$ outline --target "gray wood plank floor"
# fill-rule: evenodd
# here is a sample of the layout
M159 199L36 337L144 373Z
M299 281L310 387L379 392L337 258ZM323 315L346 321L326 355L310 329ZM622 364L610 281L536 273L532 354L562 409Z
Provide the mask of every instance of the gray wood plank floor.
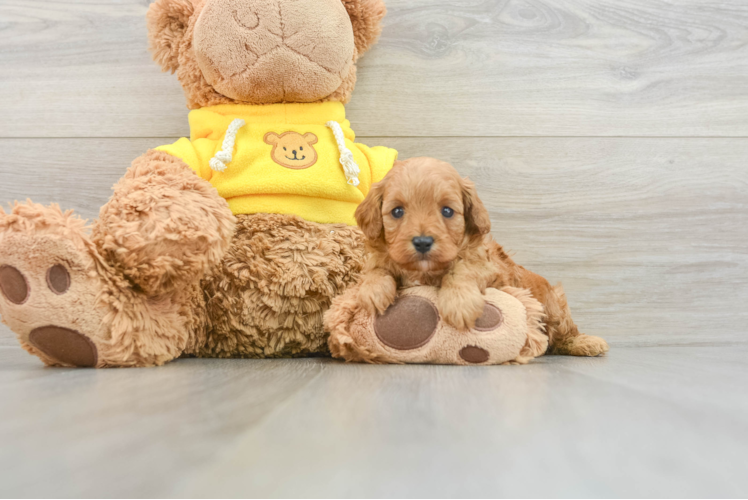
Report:
M156 370L50 370L20 349L10 331L0 325L0 496L48 497L253 496L421 496L744 497L748 495L748 334L748 4L743 0L390 0L382 41L361 61L358 85L347 111L361 143L396 147L403 157L426 155L446 159L475 181L492 215L494 236L524 265L565 286L576 318L586 332L604 336L614 348L606 358L544 357L525 367L356 366L329 360L181 360ZM148 56L144 18L150 0L3 0L0 4L0 156L0 204L23 199L60 204L92 220L133 157L188 132L183 94L175 77L161 73Z
M108 497L173 496L202 497L358 497L639 496L712 497L745 496L748 491L748 384L747 345L732 347L687 347L615 348L608 357L591 359L547 357L525 367L461 367L348 365L332 360L183 360L152 370L87 370L41 369L35 359L14 348L0 348L0 439L0 496Z

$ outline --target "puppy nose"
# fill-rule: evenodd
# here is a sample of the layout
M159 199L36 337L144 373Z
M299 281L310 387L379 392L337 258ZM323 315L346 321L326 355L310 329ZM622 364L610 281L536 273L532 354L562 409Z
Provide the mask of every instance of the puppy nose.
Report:
M434 238L429 236L430 237L423 236L413 237L412 242L416 250L420 253L427 253L431 248L434 242Z
M292 151L295 156L297 154L297 150L294 150Z

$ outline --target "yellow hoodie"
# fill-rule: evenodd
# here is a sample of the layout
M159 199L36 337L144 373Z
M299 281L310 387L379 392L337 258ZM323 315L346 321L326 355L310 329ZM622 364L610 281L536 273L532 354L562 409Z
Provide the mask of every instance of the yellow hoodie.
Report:
M210 182L227 201L234 214L268 213L295 214L314 222L355 224L354 213L357 206L365 197L373 183L380 181L392 167L397 157L395 150L379 146L372 148L354 142L355 135L346 119L344 105L335 101L312 104L235 105L219 105L191 111L189 115L191 137L179 139L176 143L156 148L181 159L202 178Z

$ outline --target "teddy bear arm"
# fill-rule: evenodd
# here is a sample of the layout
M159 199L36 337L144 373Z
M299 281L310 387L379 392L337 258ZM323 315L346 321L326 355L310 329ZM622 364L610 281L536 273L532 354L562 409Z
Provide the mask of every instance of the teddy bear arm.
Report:
M102 256L113 268L149 295L163 294L198 280L210 269L220 262L230 243L234 232L235 219L226 202L209 182L200 178L185 162L163 151L151 150L134 161L123 178L114 187L113 196L101 210L99 219L94 225L92 236Z

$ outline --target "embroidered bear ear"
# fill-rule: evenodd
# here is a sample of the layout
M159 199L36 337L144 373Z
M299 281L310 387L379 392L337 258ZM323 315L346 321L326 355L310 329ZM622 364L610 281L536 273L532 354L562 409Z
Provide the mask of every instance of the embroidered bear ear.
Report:
M278 142L280 138L280 137L277 133L271 132L267 132L264 137L264 141L266 144L275 146Z
M184 38L190 19L194 12L194 7L191 0L157 0L151 4L147 13L147 24L150 49L154 60L161 66L163 71L175 72L179 65L178 60L180 45Z
M316 135L312 133L307 133L303 135L303 137L307 144L311 146L317 143L318 139Z
M351 19L353 27L356 48L359 56L368 50L377 41L382 29L381 21L386 13L386 7L383 0L342 0L343 3Z

